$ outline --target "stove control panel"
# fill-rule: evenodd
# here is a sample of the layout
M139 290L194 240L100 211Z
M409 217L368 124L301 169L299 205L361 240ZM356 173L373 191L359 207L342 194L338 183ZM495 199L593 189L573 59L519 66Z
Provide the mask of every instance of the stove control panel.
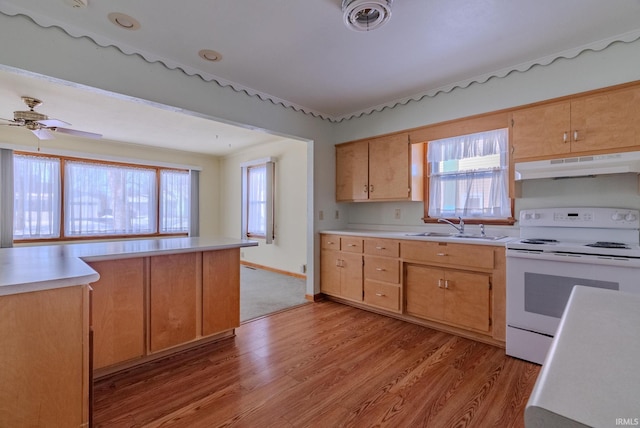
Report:
M640 214L639 210L612 208L546 208L521 210L520 217L520 226L567 227L602 228L627 229L636 229L640 228Z

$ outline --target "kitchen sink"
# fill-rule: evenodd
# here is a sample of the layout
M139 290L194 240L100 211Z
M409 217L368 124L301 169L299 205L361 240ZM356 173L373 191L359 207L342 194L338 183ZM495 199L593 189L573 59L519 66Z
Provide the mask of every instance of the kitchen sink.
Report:
M432 232L422 232L418 233L409 233L405 236L426 237L437 237L450 238L469 239L492 240L497 240L507 237L504 235L500 236L496 236L476 234L458 234L454 233Z

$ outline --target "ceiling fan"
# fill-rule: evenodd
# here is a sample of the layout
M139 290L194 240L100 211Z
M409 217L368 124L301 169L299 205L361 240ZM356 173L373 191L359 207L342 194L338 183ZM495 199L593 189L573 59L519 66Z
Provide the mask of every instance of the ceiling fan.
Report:
M57 119L52 119L45 115L35 111L35 108L42 104L42 100L26 96L20 97L29 108L27 111L14 111L14 119L0 119L9 123L0 123L0 125L9 126L20 126L25 127L35 134L38 139L43 140L55 138L53 132L61 133L88 138L98 139L103 136L100 134L76 130L65 127L72 125L68 123Z

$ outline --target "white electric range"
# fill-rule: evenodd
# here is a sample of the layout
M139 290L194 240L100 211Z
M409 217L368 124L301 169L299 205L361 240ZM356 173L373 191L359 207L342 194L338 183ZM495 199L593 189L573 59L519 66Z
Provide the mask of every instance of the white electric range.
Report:
M539 364L543 363L559 324L573 286L578 285L640 293L640 212L632 209L606 208L547 208L521 211L519 219L520 229L520 239L507 243L507 323L506 354Z

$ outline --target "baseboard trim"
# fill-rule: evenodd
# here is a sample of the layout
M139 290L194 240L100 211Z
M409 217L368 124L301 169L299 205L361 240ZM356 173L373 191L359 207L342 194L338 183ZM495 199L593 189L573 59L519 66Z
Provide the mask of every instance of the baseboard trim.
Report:
M241 265L244 265L248 267L265 270L268 271L293 277L300 279L306 279L306 275L302 274L295 273L274 268L250 262L244 261L240 261Z
M324 300L324 296L322 293L318 293L313 295L305 294L305 299L311 302L318 302Z

